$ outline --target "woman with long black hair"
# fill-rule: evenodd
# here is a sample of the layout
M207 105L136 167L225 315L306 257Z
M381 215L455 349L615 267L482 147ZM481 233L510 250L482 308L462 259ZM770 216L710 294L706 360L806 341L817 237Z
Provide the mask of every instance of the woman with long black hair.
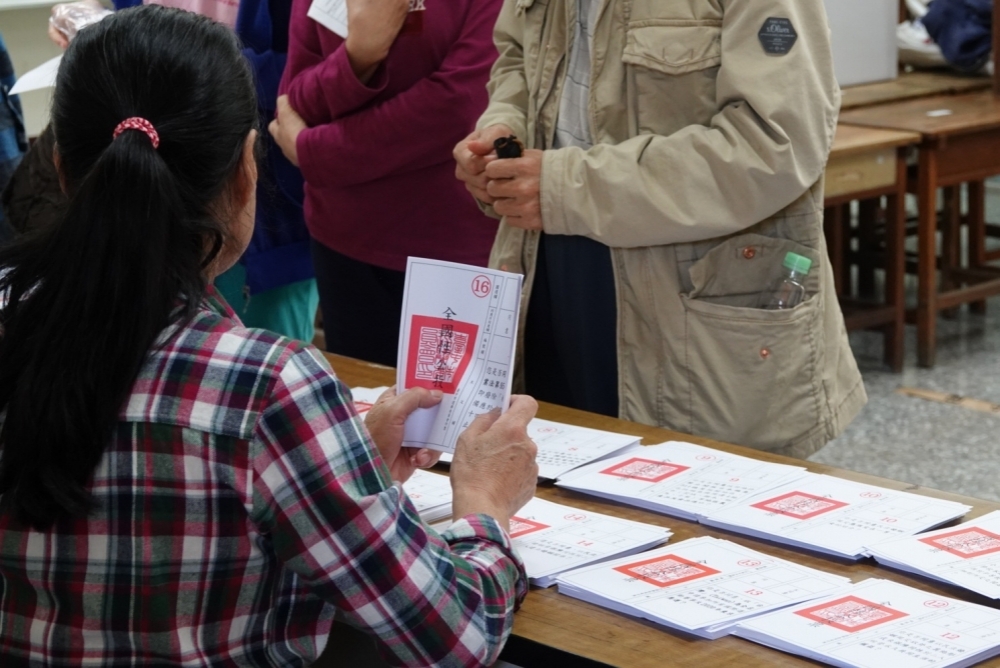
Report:
M519 396L504 416L482 415L462 437L452 467L455 525L441 536L426 527L398 483L435 457L401 447L403 421L415 409L441 400L426 389L384 395L364 423L356 416L348 392L313 348L258 330L247 330L207 286L238 257L253 232L257 119L253 79L232 31L201 16L155 6L124 10L79 33L64 56L52 105L57 167L70 201L64 218L0 252L0 654L4 666L175 665L303 666L322 652L335 610L349 623L377 637L387 659L409 665L472 665L494 661L510 629L513 608L526 590L526 577L504 531L511 513L532 496L537 469L525 426L535 411L533 400Z

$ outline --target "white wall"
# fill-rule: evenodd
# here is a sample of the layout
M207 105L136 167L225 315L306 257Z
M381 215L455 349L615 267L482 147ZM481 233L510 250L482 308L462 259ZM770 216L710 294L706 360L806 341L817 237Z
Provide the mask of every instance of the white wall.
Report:
M61 49L47 37L47 23L51 5L55 0L42 6L8 9L4 8L4 2L0 0L0 29L11 56L16 74L19 76L61 53ZM37 136L48 122L51 89L39 91L31 91L20 96L26 119L26 123L29 136Z

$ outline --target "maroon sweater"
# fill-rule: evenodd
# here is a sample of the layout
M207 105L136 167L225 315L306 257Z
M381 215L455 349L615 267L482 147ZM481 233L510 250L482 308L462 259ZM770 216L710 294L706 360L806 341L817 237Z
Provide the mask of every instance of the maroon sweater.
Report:
M327 247L360 261L395 270L404 271L407 255L486 265L498 223L482 214L471 196L456 178L451 149L472 130L488 101L485 85L497 54L491 33L503 0L426 0L421 33L398 35L388 57L366 86L359 81L349 65L343 39L306 16L312 0L293 0L288 60L280 88L309 127L298 136L297 151L305 182L305 218L312 236Z

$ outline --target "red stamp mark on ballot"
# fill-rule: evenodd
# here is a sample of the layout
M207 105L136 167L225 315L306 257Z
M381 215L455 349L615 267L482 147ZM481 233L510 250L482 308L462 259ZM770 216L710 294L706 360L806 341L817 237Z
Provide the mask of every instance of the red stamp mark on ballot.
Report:
M847 503L802 492L790 492L790 493L765 501L753 504L752 507L794 518L804 520L847 506Z
M993 533L977 527L971 527L931 537L918 539L923 543L965 559L973 558L989 554L1000 552L1000 535Z
M885 623L908 616L906 613L853 596L848 596L837 600L797 611L795 614L849 633L855 633Z
M473 293L476 297L483 298L488 297L492 290L492 283L489 277L482 275L478 275L473 279L471 287Z
M535 521L513 516L509 522L509 537L512 539L545 529L549 528L549 526Z
M614 570L657 587L668 587L717 574L721 572L703 564L696 563L675 555L666 555L631 564L615 567Z
M690 468L682 465L639 458L633 458L600 472L603 474L652 482L659 482L688 470Z
M406 377L406 388L421 387L440 390L449 394L454 394L472 358L478 331L478 325L445 318L414 315L412 321L409 336L409 344Z

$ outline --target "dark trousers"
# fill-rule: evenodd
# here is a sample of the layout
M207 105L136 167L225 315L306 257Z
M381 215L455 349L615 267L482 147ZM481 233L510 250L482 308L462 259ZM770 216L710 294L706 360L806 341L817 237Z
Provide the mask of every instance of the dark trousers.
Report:
M349 258L313 240L311 246L320 300L327 351L333 353L390 366L396 366L400 322L405 278L405 273L375 266Z
M609 247L584 237L542 234L540 242L535 277L528 309L525 337L525 373L527 392L539 400L611 416L618 417L617 300Z

